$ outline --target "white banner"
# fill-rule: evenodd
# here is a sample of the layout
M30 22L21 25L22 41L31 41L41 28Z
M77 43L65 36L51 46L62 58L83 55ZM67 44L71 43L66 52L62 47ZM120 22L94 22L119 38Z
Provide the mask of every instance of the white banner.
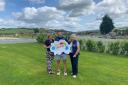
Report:
M71 52L71 45L69 44L64 40L59 40L61 41L54 41L54 43L51 43L50 51L54 53L54 55L59 55L63 53L68 54Z

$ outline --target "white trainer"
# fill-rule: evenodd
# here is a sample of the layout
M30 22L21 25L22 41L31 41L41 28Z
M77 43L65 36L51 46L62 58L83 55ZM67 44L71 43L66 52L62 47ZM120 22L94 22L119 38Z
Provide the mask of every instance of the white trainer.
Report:
M60 72L61 71L57 72L57 76L60 76Z
M67 72L64 72L64 76L67 76Z
M73 75L73 78L76 78L76 75Z

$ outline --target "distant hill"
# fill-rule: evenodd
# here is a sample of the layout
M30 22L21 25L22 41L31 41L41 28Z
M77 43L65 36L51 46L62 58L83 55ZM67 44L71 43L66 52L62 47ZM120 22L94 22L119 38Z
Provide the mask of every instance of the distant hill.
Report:
M44 34L49 33L54 33L60 31L64 33L72 33L72 32L61 29L55 29L41 28L1 28L0 31L0 35L5 34L11 34L9 35L14 34L33 34L34 33L34 29L38 29L40 31L38 32Z
M41 28L0 28L0 35L4 35L9 34L7 35L20 34L34 34L34 29L38 29L40 31L38 32L43 34L52 33L53 34L59 31L63 32L65 34L69 33L67 34L75 33L79 35L95 35L100 34L100 31L98 30L91 30L83 31L73 32L62 29L55 29ZM118 30L119 31L124 30L128 30L128 27L118 27L120 28L116 28L113 30Z

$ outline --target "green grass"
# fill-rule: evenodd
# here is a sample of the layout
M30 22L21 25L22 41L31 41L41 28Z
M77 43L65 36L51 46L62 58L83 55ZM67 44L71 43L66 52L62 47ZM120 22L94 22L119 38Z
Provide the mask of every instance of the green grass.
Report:
M10 35L11 36L12 34L13 37L24 38L33 38L37 37L33 35L34 31L32 29L28 29L14 28L7 28L3 29L0 29L0 35L5 37ZM19 34L17 35L15 37L15 34Z
M0 34L10 34L23 33L33 33L33 30L31 29L22 29L18 28L20 29L12 28L6 29L8 28L4 29L0 29Z
M45 56L45 52L41 45L39 44L34 43L32 44L14 44L4 45L0 45L0 85L128 85L128 57L119 56L115 56L106 54L93 53L89 52L81 52L81 54L79 60L79 74L77 78L78 79L74 79L69 75L66 77L62 76L64 75L59 76L53 75L48 75L46 72ZM71 71L70 62L68 57L68 73ZM54 70L55 68L55 61L54 63Z

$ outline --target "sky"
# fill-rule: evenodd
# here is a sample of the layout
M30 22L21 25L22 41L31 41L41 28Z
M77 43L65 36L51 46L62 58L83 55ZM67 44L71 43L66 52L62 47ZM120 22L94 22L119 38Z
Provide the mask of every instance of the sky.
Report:
M21 27L34 28L36 27L41 28L60 29L64 29L70 31L79 31L94 30L99 29L99 26L102 20L102 17L106 14L108 14L113 20L115 26L118 27L123 27L128 26L127 21L128 23L128 0L0 0L0 28L16 28Z

